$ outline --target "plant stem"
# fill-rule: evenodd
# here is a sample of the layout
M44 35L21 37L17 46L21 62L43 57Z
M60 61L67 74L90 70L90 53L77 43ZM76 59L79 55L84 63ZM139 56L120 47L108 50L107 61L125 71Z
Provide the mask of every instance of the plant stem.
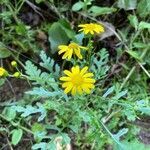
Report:
M132 68L126 77L122 84L120 88L120 90L124 87L128 80L134 72L136 68L136 66L132 67ZM148 50L148 48L146 48L143 52L140 58L141 59L143 59L146 54Z
M4 115L0 114L0 118L1 118L6 121L10 123L12 126L16 127L16 125L19 129L20 128L25 131L31 134L34 134L31 130L23 126L21 126L21 125L16 123L16 122L8 120Z

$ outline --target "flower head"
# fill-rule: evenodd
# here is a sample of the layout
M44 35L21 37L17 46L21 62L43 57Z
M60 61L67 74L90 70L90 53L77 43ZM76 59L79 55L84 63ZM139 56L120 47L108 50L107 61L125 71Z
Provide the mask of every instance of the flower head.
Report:
M64 53L62 59L64 59L68 58L70 60L71 59L73 54L74 54L80 59L82 59L81 50L82 49L86 49L88 48L79 45L73 42L71 43L67 46L68 45L60 45L58 48L60 49L58 53L59 55L63 53Z
M8 73L4 68L0 67L0 77L7 76L8 74Z
M87 66L83 68L80 70L79 66L76 66L71 68L71 71L67 70L64 71L64 75L65 74L68 76L64 76L60 78L61 81L65 81L64 82L62 85L63 88L65 88L64 92L67 94L67 93L71 92L72 95L78 94L82 94L84 92L88 94L89 94L94 87L95 79L91 78L94 76L93 73L87 72L88 68Z
M104 32L104 27L102 25L93 23L88 23L90 24L81 24L77 27L81 27L82 28L78 31L83 31L84 34L88 34L88 33L92 34L92 35L96 33L99 34Z
M12 61L11 64L13 67L17 67L17 62L16 61Z

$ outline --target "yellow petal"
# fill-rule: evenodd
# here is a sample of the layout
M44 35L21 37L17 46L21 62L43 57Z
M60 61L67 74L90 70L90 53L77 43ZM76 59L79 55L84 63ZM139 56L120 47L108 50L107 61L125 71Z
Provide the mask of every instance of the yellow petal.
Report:
M88 78L84 78L84 82L89 83L95 83L97 81L94 79Z
M92 83L88 84L84 84L83 86L88 87L86 88L93 89L95 87L94 84L90 84Z
M64 91L66 94L72 90L73 86L71 84L68 86L67 87Z
M78 74L80 70L79 66L75 66L74 68L73 66L71 70L73 74Z
M76 87L73 87L71 93L73 95L77 94L76 93Z
M80 73L81 76L85 74L88 69L87 65L86 67L83 68Z
M67 49L69 47L65 45L61 45L57 47L60 49Z
M74 49L69 49L68 54L68 59L70 60L72 58L73 50Z
M88 34L89 30L85 29L84 32L86 34Z
M77 26L79 27L86 27L86 24L81 24L79 25Z
M88 94L92 91L85 85L80 86L82 87L83 91L87 93Z
M90 32L93 36L94 33L92 29Z
M66 70L64 70L64 74L69 75L67 76L72 76L72 73L70 71Z
M59 55L65 52L67 49L61 49L58 53Z
M75 49L74 51L78 58L81 59L82 59L82 56L80 52L80 49Z
M84 78L93 77L95 75L92 73L87 73L83 75Z
M62 58L63 59L67 59L68 55L69 57L69 53L70 52L66 51Z
M63 81L71 81L71 78L69 77L61 77L60 80Z
M63 89L64 88L68 86L72 85L72 82L66 82L62 84Z
M80 94L84 93L83 92L81 87L79 85L77 88L77 92Z

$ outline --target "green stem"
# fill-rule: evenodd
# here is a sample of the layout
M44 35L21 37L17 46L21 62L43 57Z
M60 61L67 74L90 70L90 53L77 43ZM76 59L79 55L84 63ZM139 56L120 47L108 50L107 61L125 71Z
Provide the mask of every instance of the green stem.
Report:
M134 72L136 68L136 66L132 67L132 68L126 77L122 84L120 88L120 90L124 87L128 80ZM143 52L140 58L142 60L146 54L148 50L148 48L146 48Z
M91 41L92 37L90 34L88 45L89 43L88 50L88 58L89 68L91 64L91 53L92 55L91 51L92 47L93 49L92 39Z

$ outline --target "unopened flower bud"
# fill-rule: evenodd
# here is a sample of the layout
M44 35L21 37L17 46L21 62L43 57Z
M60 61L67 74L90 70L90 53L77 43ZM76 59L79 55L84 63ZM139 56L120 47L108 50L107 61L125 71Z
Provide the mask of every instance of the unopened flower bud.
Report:
M17 62L16 61L12 61L11 64L13 67L17 67Z
M19 72L15 72L13 75L13 77L19 78L21 75Z

